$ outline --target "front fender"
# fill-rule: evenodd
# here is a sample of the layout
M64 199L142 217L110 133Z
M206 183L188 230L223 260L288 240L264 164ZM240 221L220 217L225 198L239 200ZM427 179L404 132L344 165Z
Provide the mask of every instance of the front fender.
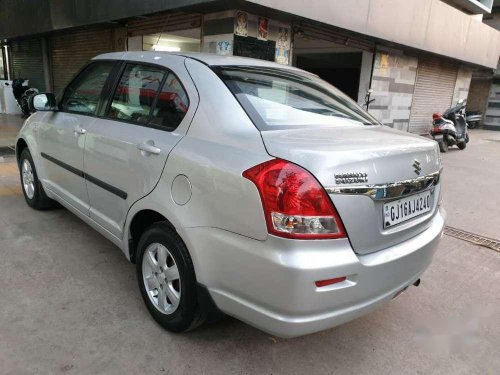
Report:
M38 112L31 115L24 123L17 136L15 145L16 147L16 159L18 163L21 151L20 146L24 142L27 146L31 154L38 176L41 177L45 175L40 160L40 152L37 141L37 132L39 125L43 120L45 113Z

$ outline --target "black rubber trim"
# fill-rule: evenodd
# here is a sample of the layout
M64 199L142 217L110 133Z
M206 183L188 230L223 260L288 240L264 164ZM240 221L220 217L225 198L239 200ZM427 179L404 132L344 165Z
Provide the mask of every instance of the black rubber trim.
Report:
M42 152L41 155L42 157L67 170L82 178L83 178L92 183L111 193L116 195L123 199L127 199L127 193L105 182L94 177L55 158Z
M111 185L107 184L107 183L87 174L85 174L85 179L90 182L106 190L111 193L116 195L125 200L127 199L127 193Z
M84 172L65 163L57 159L53 158L53 157L42 152L41 155L44 158L61 167L83 178L85 178L85 176Z

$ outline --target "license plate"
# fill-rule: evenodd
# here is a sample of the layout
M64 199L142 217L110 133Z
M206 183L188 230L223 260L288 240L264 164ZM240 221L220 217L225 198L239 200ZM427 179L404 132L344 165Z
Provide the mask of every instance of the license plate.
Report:
M443 139L443 135L435 135L434 137L436 141L441 141Z
M426 191L421 193L409 196L396 201L387 202L383 204L384 218L384 228L388 228L411 219L418 216L431 211L432 200L430 191Z

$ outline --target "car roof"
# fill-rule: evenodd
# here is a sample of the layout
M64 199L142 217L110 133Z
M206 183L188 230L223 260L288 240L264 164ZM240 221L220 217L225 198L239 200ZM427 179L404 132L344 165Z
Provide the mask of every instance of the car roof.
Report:
M275 68L286 69L298 71L302 71L302 70L291 66L278 64L273 62L252 58L233 56L223 56L207 53L185 52L170 52L148 51L129 51L125 52L118 52L102 54L95 57L95 59L128 60L141 59L147 56L152 57L156 56L161 57L165 57L165 55L176 56L193 59L210 66L253 66Z

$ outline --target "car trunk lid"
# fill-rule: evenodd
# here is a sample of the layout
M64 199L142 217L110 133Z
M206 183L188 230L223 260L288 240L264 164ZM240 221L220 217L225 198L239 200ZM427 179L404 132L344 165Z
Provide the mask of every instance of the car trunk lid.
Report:
M424 230L430 225L430 219L435 213L439 199L439 184L435 187L428 187L431 191L431 211L390 227L384 229L384 203L398 200L400 198L375 197L355 193L345 194L345 188L357 188L378 185L385 185L423 178L429 175L438 175L440 166L439 153L436 143L422 137L394 130L384 126L331 126L323 127L262 131L262 135L266 148L270 155L296 163L311 172L327 190L343 222L354 250L360 254L365 254L389 247L412 237Z

